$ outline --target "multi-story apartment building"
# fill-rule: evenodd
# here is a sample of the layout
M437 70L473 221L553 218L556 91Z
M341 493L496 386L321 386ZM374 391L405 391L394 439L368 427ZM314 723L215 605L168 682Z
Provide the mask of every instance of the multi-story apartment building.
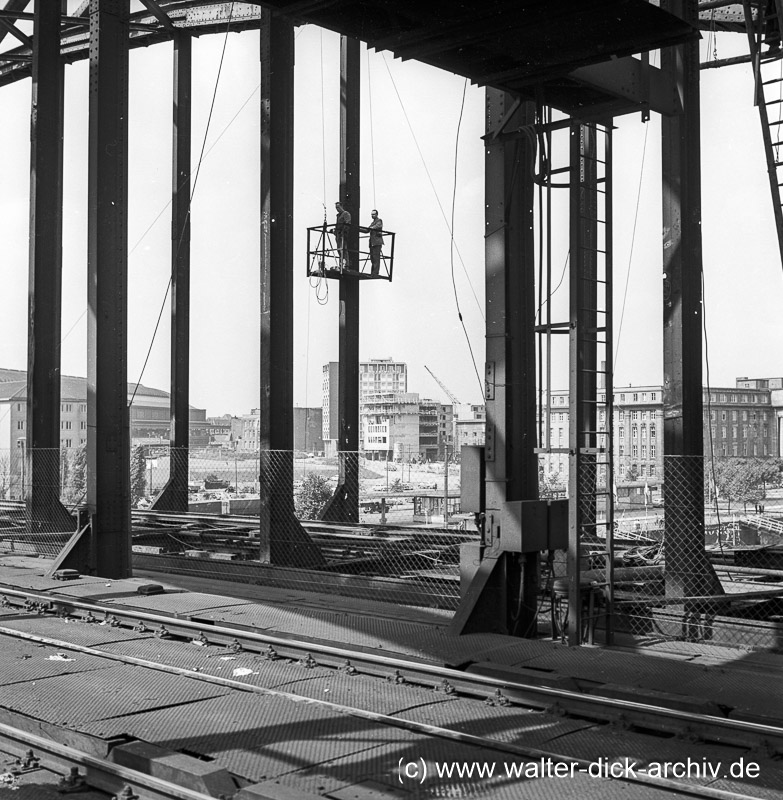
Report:
M783 410L780 404L783 399L783 378L759 379L737 378L735 388L711 388L704 391L703 406L705 437L705 453L711 452L718 457L748 457L781 456L779 429Z
M397 362L390 358L385 359L373 359L369 361L360 363L360 401L371 394L408 393L407 364L403 362Z
M783 378L754 379L738 378L733 388L712 387L703 390L704 456L727 457L754 457L783 456ZM629 483L646 484L654 491L663 481L663 395L662 386L641 386L615 387L613 394L613 455L615 479L618 486ZM544 473L561 473L565 481L568 471L569 421L569 400L567 391L552 391L548 405L539 411L544 438L540 462ZM606 394L599 389L598 431L607 430Z
M369 396L374 395L407 394L407 363L397 362L390 358L385 359L372 359L359 364L359 400L360 404ZM323 365L322 397L323 439L327 455L336 452L336 441L339 436L338 401L339 364L334 362ZM360 444L364 439L364 431L360 429Z
M367 457L382 460L408 461L420 458L424 460L443 460L447 450L452 453L453 441L451 434L452 406L421 398L415 393L369 394L360 404L360 427L361 431L360 448Z
M419 395L414 393L389 393L387 394L373 394L364 399L360 406L360 426L362 433L360 447L367 457L379 460L390 460L403 461L419 455L420 447Z
M663 476L663 407L662 388L658 386L630 386L626 388L614 388L613 438L615 475L618 482L635 481L645 481L654 486ZM599 430L606 430L606 407L599 405ZM605 402L605 396L601 395L598 402Z

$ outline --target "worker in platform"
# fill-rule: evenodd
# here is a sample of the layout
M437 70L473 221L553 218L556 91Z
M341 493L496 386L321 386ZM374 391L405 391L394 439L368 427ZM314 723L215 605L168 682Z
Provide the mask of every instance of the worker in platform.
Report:
M351 214L346 210L340 202L336 202L335 205L337 213L337 217L334 230L335 234L336 246L338 253L338 263L340 270L349 267L348 242L348 234L351 222Z
M383 243L383 238L382 234L383 226L383 221L378 215L378 211L374 209L371 213L372 221L368 227L369 233L369 246L371 265L371 275L379 275L380 270L381 250Z

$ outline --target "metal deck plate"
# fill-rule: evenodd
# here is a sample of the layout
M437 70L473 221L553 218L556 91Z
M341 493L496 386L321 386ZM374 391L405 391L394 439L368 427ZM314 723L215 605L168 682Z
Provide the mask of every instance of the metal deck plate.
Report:
M137 592L140 582L127 580L111 580L93 579L89 582L84 582L80 579L72 581L54 581L55 585L51 587L51 591L66 596L77 598L86 601L102 602L120 597L135 597L139 596Z
M760 771L759 778L752 780L748 779L744 780L718 780L708 786L715 789L749 795L767 800L779 800L783 792L783 772L781 772L780 765L770 762L760 763ZM757 760L750 756L746 761Z
M1 706L53 723L72 726L82 726L94 721L155 708L169 707L224 695L228 690L181 676L170 675L138 667L115 665L110 668L83 673L67 674L23 684L16 684L4 687L0 699Z
M480 701L467 698L458 698L454 703L425 706L401 712L396 716L471 734L530 747L538 748L569 733L594 728L596 724L583 720L569 719L541 712L524 710L513 707L489 706Z
M98 586L108 581L89 576L82 576L72 581L61 581L30 570L22 570L17 575L3 575L3 585L20 590L28 590L40 592L45 592L51 590L60 590L67 585L73 587L77 585L88 586ZM0 593L2 593L2 586L0 586Z
M339 704L351 706L382 714L406 717L405 710L424 704L429 705L435 704L439 706L453 698L426 688L386 682L382 678L363 675L350 676L333 672L323 677L303 678L280 684L277 688L294 693Z
M3 686L46 678L62 674L104 669L113 666L112 661L86 654L66 652L62 654L70 660L50 660L50 656L57 656L60 651L56 648L3 636L0 640L0 672Z
M180 750L212 757L222 766L252 781L256 781L302 768L315 763L377 747L381 742L401 740L408 736L406 732L328 710L306 702L297 702L277 697L235 692L231 695L191 704L142 713L91 724L83 728L84 732L105 736L123 733L175 750Z
M126 628L109 626L98 623L87 623L76 621L66 622L62 619L48 616L43 617L31 614L23 616L17 615L13 618L0 618L0 627L50 638L85 646L95 646L115 641L124 641L138 639L143 635Z
M389 800L401 797L415 799L453 797L489 798L495 800L561 800L664 800L672 795L663 791L581 775L571 778L531 779L505 777L504 763L523 763L522 759L461 743L412 735L407 743L392 743L389 747L370 750L354 756L326 762L280 778L277 782L302 792L309 792L338 800ZM453 779L434 777L434 762L459 763L494 763L496 773L493 778ZM427 762L428 775L423 784L413 781L399 781L398 763L415 762L422 758Z
M748 753L743 749L702 744L673 737L654 737L631 731L621 730L608 725L595 726L591 729L567 734L550 744L551 749L562 755L582 758L592 762L603 758L616 759L629 758L641 767L650 762L682 762L689 758L700 763L702 759L714 764L720 762L727 764ZM705 779L693 782L706 785L710 780Z
M196 614L203 611L226 607L247 605L249 601L240 599L234 600L230 598L207 594L184 592L173 592L163 594L143 596L137 595L107 601L108 605L124 606L129 608L182 617Z
M631 686L643 686L660 691L668 691L677 686L689 669L689 665L657 658L651 660L631 654L613 652L596 648L571 648L559 646L548 654L524 661L523 665L527 668L547 669L565 675L573 675L586 680L591 680L603 683L624 683Z
M121 642L108 645L105 650L120 655L125 655L198 671L201 673L239 681L253 685L271 688L282 686L298 680L316 675L327 676L333 671L323 666L309 670L298 664L284 659L269 661L260 656L249 653L231 654L217 647L200 647L187 642L163 640L152 638L141 641ZM232 673L237 669L250 669L253 674L236 676Z
M783 694L780 690L780 675L728 670L717 667L708 668L685 664L673 685L675 693L712 700L724 706L740 709L745 709L783 720ZM719 675L720 689L716 690L716 681Z
M500 665L515 666L526 666L527 662L545 655L549 654L554 646L552 642L545 640L512 640L507 637L502 637L506 642L499 642L485 650L474 654L474 661L489 661Z
M447 664L456 665L483 660L483 654L497 648L508 644L509 637L491 633L480 633L455 636L444 632L438 635L430 635L428 639L420 643L421 652Z

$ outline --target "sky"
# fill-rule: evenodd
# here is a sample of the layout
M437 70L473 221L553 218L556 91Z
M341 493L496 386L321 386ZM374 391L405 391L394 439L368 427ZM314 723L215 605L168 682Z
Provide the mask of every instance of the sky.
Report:
M449 399L424 368L429 367L461 402L480 402L484 354L484 190L483 161L484 91L453 75L362 49L361 209L353 217L366 226L377 207L386 229L397 232L393 281L364 281L361 287L360 359L391 357L409 364L409 390L447 403ZM205 36L194 40L193 152L195 181L192 205L191 403L213 415L247 413L259 404L259 156L258 33ZM702 170L705 307L711 385L732 385L736 376L783 375L783 283L750 66L702 71ZM129 222L129 380L169 389L169 299L166 294L170 268L171 44L131 51ZM306 227L322 224L325 205L331 223L338 194L339 37L306 25L296 33L295 113L294 404L320 406L322 364L337 360L338 283L312 288L306 274ZM655 113L646 125L636 113L616 120L614 155L615 384L658 384L662 370L660 121ZM4 301L0 324L0 366L23 369L26 365L30 80L0 88L0 284ZM62 369L65 374L86 375L87 63L66 66L65 174L64 183ZM554 222L553 271L556 284L567 252L568 223L563 213ZM724 33L716 39L719 58L740 52L745 39ZM558 360L552 388L567 388L567 364ZM568 281L564 280L553 301L553 311L563 311ZM715 44L704 39L703 59ZM455 249L451 248L452 199Z

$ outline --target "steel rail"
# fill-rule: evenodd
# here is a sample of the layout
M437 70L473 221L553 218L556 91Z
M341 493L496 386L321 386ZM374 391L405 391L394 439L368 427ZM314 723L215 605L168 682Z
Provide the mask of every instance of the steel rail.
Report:
M34 748L38 756L43 753L53 757L66 766L82 766L90 771L85 779L90 787L104 791L120 792L125 784L130 785L134 790L142 787L145 791L145 797L163 800L215 800L215 798L197 791L179 786L167 781L97 757L68 746L0 722L0 741L22 743L25 747Z
M85 646L0 627L0 635L7 635L51 646L169 673L241 691L286 699L293 702L325 708L338 713L386 725L421 735L431 736L517 756L523 759L548 763L574 764L582 771L587 771L595 762L589 759L566 755L445 728L420 722L287 692L158 662L104 651L99 648ZM663 789L678 794L714 800L758 800L758 796L711 788L707 786L686 784L676 780L648 775L641 769L636 771L635 767L624 775L604 774L605 779ZM202 800L205 796L195 792L191 794L170 795L177 800ZM82 754L93 762L106 763L94 758ZM0 725L0 736L8 726Z
M516 680L509 676L499 677L455 669L427 662L275 635L234 627L82 601L65 596L24 590L2 589L3 596L34 598L40 602L109 615L130 620L148 622L164 626L172 634L192 638L194 633L210 637L212 642L227 646L237 639L245 650L254 650L249 645L279 648L280 656L295 659L314 653L325 659L320 665L338 668L348 662L369 674L386 677L396 670L409 682L433 687L448 682L456 693L486 699L488 691L501 694L516 705L544 709L551 708L602 721L627 721L641 728L678 733L696 733L704 739L750 747L763 743L775 746L778 751L783 751L783 727L767 724L705 714L641 702L588 694Z

